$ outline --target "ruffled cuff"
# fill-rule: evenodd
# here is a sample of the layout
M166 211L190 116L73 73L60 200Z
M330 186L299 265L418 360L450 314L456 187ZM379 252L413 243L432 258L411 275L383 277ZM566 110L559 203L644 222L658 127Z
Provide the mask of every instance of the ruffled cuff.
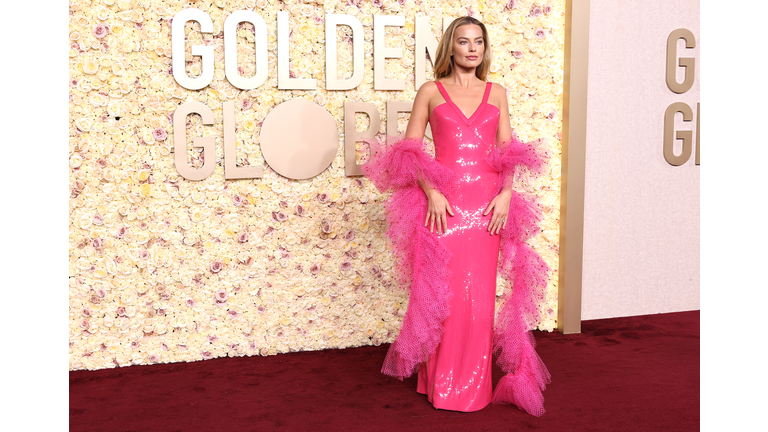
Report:
M507 141L498 144L486 159L486 160L494 169L500 173L500 189L510 189L515 179L516 175L524 169L531 173L539 173L543 170L544 163L547 157L547 152L543 148L541 139L527 143L521 142L513 131L512 137Z
M427 199L418 182L424 181L445 195L456 186L457 178L453 172L436 162L424 150L424 141L412 139L394 139L394 144L382 146L376 142L368 142L371 149L371 159L361 167L363 172L381 192L393 192L385 201L388 226L387 233L395 260L398 283L409 292L409 303L399 334L389 349L382 368L382 373L401 379L411 376L436 350L440 342L443 330L443 322L448 315L451 294L448 285L450 274L448 263L451 256L450 252L424 224L427 207Z
M435 161L424 149L426 142L420 139L396 137L388 140L394 144L381 144L374 140L366 141L370 148L370 160L360 167L365 176L371 180L380 192L394 191L410 187L417 186L420 180L437 189L445 195L455 186L456 176L452 171Z

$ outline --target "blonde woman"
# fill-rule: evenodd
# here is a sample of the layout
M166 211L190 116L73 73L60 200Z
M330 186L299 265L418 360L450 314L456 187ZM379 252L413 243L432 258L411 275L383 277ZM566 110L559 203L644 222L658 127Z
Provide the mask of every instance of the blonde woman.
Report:
M539 215L533 202L515 191L512 184L518 170L540 171L544 160L533 145L520 142L512 132L505 88L485 81L491 64L491 49L485 24L469 16L454 20L441 39L434 64L435 81L423 84L416 95L405 137L393 145L376 151L362 170L381 191L393 191L386 204L389 227L388 232L398 264L398 275L402 284L410 289L409 305L399 335L390 348L381 372L402 379L418 371L417 392L425 394L435 408L469 412L481 409L491 403L512 403L536 417L544 413L542 393L551 376L534 349L531 326L538 322L538 302L544 298L548 267L525 241L538 230ZM515 288L504 295L504 306L495 317L496 270L513 282ZM433 160L424 150L424 132L429 122L433 133L435 156ZM493 355L506 374L493 391L491 370Z

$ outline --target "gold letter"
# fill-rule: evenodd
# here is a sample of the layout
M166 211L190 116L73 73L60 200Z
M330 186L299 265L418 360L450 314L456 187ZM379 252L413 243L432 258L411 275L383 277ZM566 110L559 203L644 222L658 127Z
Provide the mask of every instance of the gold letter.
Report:
M700 165L700 103L697 103L697 116L696 139L696 144L695 163L696 165Z
M691 31L686 29L681 28L673 31L668 37L667 46L666 81L669 89L674 92L680 94L684 93L692 87L695 76L695 58L680 58L677 65L675 63L677 55L677 41L680 39L685 39L687 49L694 48L696 43L695 38ZM677 66L682 67L686 69L683 83L677 83L676 78L676 70Z
M678 166L683 164L690 158L691 152L692 131L678 131L675 135L674 126L675 113L683 113L683 122L691 122L693 118L692 109L686 104L681 102L677 102L670 105L665 113L664 126L664 132L663 153L665 158L668 163L674 166ZM682 140L682 150L680 155L676 156L673 151L675 139Z

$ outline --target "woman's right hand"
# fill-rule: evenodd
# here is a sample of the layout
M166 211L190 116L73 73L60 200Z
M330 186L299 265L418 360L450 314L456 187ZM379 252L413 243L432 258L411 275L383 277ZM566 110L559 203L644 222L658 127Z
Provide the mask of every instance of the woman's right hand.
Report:
M434 101L437 99L443 99L437 86L434 81L429 81L421 85L414 100L407 129L406 130L405 137L419 140L423 139L429 119L430 107L430 101ZM447 214L454 215L453 211L445 196L422 179L417 182L428 198L428 206L426 218L424 225L430 225L430 232L434 232L435 224L439 235L447 231Z
M430 227L430 232L434 232L435 224L437 227L438 234L442 234L447 231L447 214L454 216L453 210L444 195L437 190L432 188L428 188L425 190L428 200L428 206L426 219L424 225Z

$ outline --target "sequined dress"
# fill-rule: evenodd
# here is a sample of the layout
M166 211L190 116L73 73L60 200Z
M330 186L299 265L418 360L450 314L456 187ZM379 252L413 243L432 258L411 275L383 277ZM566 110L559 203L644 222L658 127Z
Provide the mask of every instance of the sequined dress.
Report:
M487 84L481 104L469 118L465 117L438 81L437 86L446 102L434 108L430 120L435 149L434 159L424 151L429 144L420 139L394 138L384 146L371 141L371 158L361 169L381 192L393 192L385 203L388 226L387 232L397 264L395 273L400 286L409 290L409 303L399 333L389 349L382 368L384 374L403 379L418 371L417 391L425 394L436 408L466 412L480 410L489 403L513 404L535 416L544 414L542 391L550 381L550 374L535 351L535 342L531 332L540 318L538 306L545 298L549 268L527 241L537 233L541 215L534 198L518 192L512 187L518 172L541 173L545 156L534 143L521 143L514 133L510 141L499 143L496 138L500 115L499 108L487 103L492 83ZM439 236L424 226L428 201L418 183L426 181L445 195L455 214L447 217L447 232ZM498 235L492 235L486 230L492 215L483 216L484 211L503 186L511 191L507 227ZM513 289L504 291L501 310L495 312L496 271L512 283ZM504 375L493 390L491 371L494 356Z
M447 217L448 230L438 238L451 251L449 288L452 295L441 341L436 351L419 370L417 392L426 394L436 408L460 411L477 411L492 401L492 352L496 278L500 241L499 235L490 235L487 229L492 214L482 215L497 192L498 173L485 161L495 145L500 113L498 108L487 103L492 84L488 82L481 104L468 119L453 102L443 86L437 81L437 86L446 102L435 107L429 120L433 134L436 161L459 175L458 187L446 197L455 214Z

